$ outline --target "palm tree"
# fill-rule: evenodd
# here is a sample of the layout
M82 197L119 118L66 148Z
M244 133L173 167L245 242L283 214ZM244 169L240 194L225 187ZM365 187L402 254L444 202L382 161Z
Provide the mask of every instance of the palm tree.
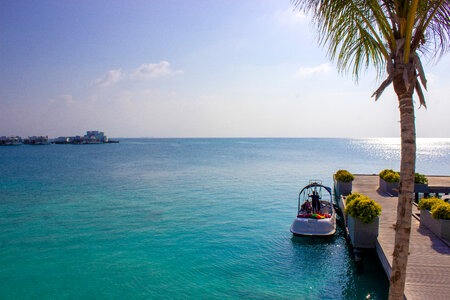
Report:
M311 14L319 32L319 42L323 45L328 45L328 53L332 59L336 59L338 70L345 72L350 71L357 80L360 69L371 65L375 67L379 76L387 73L387 77L372 96L377 100L385 89L392 83L399 102L401 133L401 161L395 244L389 295L389 299L403 299L410 238L412 202L414 191L414 180L416 149L416 141L413 93L416 92L421 106L426 106L422 88L427 88L425 75L421 62L420 55L427 55L431 58L438 58L449 50L450 26L450 0L334 0L291 0L296 8Z

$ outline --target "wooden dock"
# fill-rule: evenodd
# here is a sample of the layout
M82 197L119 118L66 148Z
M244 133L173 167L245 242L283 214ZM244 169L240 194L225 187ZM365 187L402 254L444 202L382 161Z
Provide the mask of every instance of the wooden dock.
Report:
M408 263L406 279L405 296L407 300L420 299L450 299L450 248L448 244L436 236L424 226L420 226L420 213L414 205L413 210L412 227L410 241L410 255L408 259ZM397 200L399 199L386 194L378 190L379 180L378 175L355 175L352 191L366 195L373 199L382 206L382 210L380 218L378 239L376 247L377 252L386 274L390 276L393 257L393 253L395 237L395 232L393 226L396 222ZM426 176L429 180L429 186L445 186L450 187L450 177L440 176Z

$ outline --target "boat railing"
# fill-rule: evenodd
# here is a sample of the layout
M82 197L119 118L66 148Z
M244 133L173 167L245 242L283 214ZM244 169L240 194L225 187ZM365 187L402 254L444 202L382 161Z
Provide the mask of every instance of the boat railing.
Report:
M320 185L322 185L322 180L314 179L309 181L309 185L315 184Z

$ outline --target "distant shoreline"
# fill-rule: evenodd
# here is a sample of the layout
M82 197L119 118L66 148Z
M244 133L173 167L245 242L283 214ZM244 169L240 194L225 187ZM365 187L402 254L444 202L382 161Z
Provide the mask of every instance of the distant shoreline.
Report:
M109 140L107 136L101 131L95 130L97 131L87 131L84 136L63 136L52 139L49 139L48 136L32 136L27 138L23 138L19 136L9 136L11 137L3 136L0 137L0 146L14 146L26 144L27 145L38 145L61 144L96 144L115 143L119 143L119 140Z

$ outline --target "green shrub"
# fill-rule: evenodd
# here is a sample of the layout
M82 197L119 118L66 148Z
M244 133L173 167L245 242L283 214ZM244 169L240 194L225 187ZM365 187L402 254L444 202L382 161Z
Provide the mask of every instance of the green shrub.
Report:
M424 198L419 201L418 208L420 210L429 210L431 211L434 206L440 204L444 202L443 200L435 197L431 197L433 198Z
M383 179L385 178L387 174L391 173L395 173L396 172L391 169L385 169L379 173L379 176Z
M355 199L361 197L365 197L362 194L358 193L352 193L347 196L345 201L345 205L348 205L350 202L351 201Z
M400 173L396 172L391 169L385 169L379 173L380 178L390 183L399 182L400 177ZM419 173L415 173L415 183L420 184L428 184L428 180L425 176L425 175Z
M449 203L442 201L443 202L435 205L434 205L431 211L431 214L434 219L440 219L449 220L450 218L450 203Z
M335 179L338 181L345 182L350 182L354 180L354 175L349 172L346 170L338 170L335 175Z
M385 169L379 173L380 178L381 178L386 181L386 182L391 183L399 182L400 177L400 173L398 172L396 172L391 169Z
M419 173L415 173L415 183L418 184L428 184L428 180L425 176L425 175Z
M368 224L372 223L376 217L380 215L381 211L381 206L372 199L366 196L359 194L351 194L353 195L357 195L352 197L345 209L345 213L349 214L351 217L359 219L362 222Z
M399 182L400 176L401 175L397 172L392 172L394 173L390 173L386 175L385 180L386 182L391 183Z

